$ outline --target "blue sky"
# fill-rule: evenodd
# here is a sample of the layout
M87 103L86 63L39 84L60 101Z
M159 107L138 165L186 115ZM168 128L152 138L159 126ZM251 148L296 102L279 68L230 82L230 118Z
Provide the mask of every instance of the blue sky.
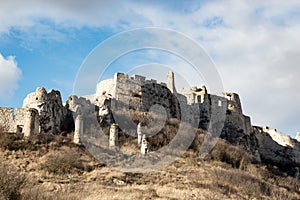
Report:
M225 90L236 92L240 94L245 114L250 115L254 124L259 125L268 125L292 136L300 129L299 125L300 113L300 86L298 77L300 73L300 2L295 0L287 1L248 1L238 0L218 1L83 1L60 1L56 0L44 2L35 0L21 1L0 1L0 106L21 107L23 98L37 87L42 86L48 90L53 88L60 90L65 100L73 92L73 83L80 67L84 60L97 45L110 37L123 31L146 27L157 27L175 30L185 34L199 43L213 60L222 79ZM175 56L162 52L150 50L146 50L125 56L114 62L111 69L125 72L129 70L126 66L138 66L149 63L157 63L185 68L187 64ZM199 83L191 83L201 86L204 81L199 79ZM113 74L112 70L106 76Z

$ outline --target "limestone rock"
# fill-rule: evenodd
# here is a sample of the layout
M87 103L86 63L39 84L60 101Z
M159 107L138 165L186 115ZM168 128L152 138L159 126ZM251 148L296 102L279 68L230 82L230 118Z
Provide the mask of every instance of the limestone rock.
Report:
M60 92L55 90L51 90L48 94L45 89L45 88L40 87L35 90L36 91L27 95L23 102L23 108L35 108L39 113L39 119L41 130L41 132L50 132L55 134L56 133L60 131L63 127L63 121L67 113L67 109L63 106Z

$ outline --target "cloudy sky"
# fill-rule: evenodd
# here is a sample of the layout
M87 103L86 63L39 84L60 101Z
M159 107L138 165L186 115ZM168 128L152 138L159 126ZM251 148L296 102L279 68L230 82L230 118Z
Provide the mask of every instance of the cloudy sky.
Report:
M124 31L146 27L155 27L177 31L198 42L212 59L221 77L225 91L233 91L240 94L245 114L250 115L255 125L268 125L292 136L300 129L300 86L298 77L300 73L300 1L295 0L285 1L278 0L268 1L247 1L239 0L217 1L111 1L61 1L57 0L47 1L10 1L0 0L0 106L21 107L23 98L30 92L34 91L36 87L43 86L47 89L59 89L65 100L73 90L73 84L79 69L84 60L97 45L114 35ZM129 70L125 65L138 66L154 62L169 66L175 65L185 67L178 57L163 52L147 50L142 50L134 56L130 55L114 62L113 70L125 72ZM199 85L203 84L199 79Z

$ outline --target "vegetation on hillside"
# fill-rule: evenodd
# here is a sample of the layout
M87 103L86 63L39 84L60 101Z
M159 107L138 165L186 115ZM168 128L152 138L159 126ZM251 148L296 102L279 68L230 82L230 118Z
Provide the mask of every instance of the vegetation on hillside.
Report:
M200 129L196 138L190 149L180 158L170 165L158 171L143 173L127 173L116 171L96 160L81 146L74 145L71 141L71 137L59 135L42 135L34 137L29 140L25 140L19 135L0 132L0 199L103 199L282 199L286 200L293 199L300 199L300 181L279 170L277 167L252 163L253 157L246 152L220 139L210 154L204 159L200 159L197 155L197 151L205 133ZM160 134L167 138L172 136L172 131L178 123L168 123L169 127L165 128ZM123 141L124 146L129 141Z

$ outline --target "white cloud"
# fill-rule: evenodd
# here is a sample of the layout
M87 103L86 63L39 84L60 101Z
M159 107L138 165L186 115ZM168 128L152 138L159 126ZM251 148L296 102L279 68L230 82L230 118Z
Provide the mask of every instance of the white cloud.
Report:
M1 53L0 56L0 99L6 99L12 96L14 92L17 88L18 86L18 82L21 76L21 71L18 67L16 60L15 62L15 57L11 56L4 58Z
M173 29L184 33L197 40L208 52L213 58L222 77L225 90L233 91L240 93L245 112L250 115L256 124L266 124L283 131L291 131L290 126L297 127L295 117L299 117L300 102L298 77L299 73L300 56L300 2L296 0L286 1L277 0L271 1L248 1L244 0L212 1L203 2L195 1L187 6L167 3L163 1L140 2L136 1L98 1L94 0L83 3L83 1L61 1L55 0L44 3L40 1L30 0L25 3L21 1L9 1L1 2L0 13L0 32L9 32L11 27L18 27L19 29L32 31L31 27L41 27L41 20L45 19L51 21L60 28L74 27L78 28L86 26L93 27L109 28L116 31L127 30L131 28L154 26ZM53 36L53 30L36 28L36 32L46 38ZM209 24L217 19L218 23ZM58 32L55 37L62 37ZM295 133L295 128L291 130Z

